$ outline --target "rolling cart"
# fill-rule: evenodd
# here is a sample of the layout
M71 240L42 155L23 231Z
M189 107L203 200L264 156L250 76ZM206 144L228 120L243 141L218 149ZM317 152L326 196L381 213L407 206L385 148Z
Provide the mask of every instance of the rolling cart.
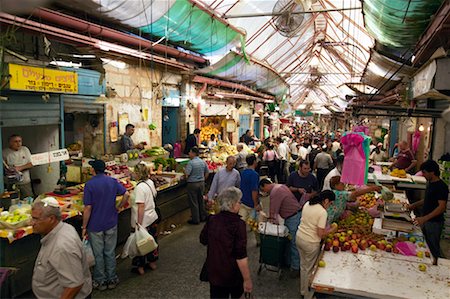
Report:
M278 273L278 278L281 279L281 270L285 263L284 261L285 257L286 247L289 242L288 237L287 239L288 232L287 228L283 225L277 225L267 222L261 222L258 228L260 235L260 256L259 260L260 264L257 274L260 275L263 268L269 271Z

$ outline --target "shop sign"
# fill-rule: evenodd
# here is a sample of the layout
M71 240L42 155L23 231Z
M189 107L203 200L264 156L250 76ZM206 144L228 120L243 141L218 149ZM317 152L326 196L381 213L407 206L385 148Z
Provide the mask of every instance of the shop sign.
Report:
M31 162L34 166L52 163L55 162L64 161L69 159L69 154L67 149L60 149L58 150L36 154L31 155Z
M9 86L11 90L35 91L42 92L50 92L61 93L78 94L78 74L75 72L63 71L45 68L26 66L23 65L9 64L9 75L11 76Z

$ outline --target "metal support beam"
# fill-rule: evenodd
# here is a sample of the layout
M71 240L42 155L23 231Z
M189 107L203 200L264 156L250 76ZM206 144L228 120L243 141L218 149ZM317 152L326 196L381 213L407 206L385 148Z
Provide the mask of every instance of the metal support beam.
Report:
M308 14L323 13L341 11L358 10L362 10L362 6L357 6L359 7L338 8L320 10L310 11L295 12L291 12L291 14L295 15L296 14ZM222 18L228 19L237 18L262 17L269 16L271 17L274 16L280 16L284 14L282 13L265 12L265 13L248 14L230 15L226 15Z

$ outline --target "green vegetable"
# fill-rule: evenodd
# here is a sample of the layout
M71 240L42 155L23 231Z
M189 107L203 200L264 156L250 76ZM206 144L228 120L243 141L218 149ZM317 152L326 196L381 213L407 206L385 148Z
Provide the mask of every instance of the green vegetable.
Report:
M151 123L149 126L150 131L151 130L155 130L157 128L155 124Z
M167 160L163 158L159 157L160 158L156 158L153 162L155 166L155 168L158 168L160 164L161 165L162 165L164 169L167 165Z

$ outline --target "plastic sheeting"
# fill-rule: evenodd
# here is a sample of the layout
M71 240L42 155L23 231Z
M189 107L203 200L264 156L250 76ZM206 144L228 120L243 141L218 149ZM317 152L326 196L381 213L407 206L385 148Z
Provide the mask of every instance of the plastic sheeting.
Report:
M443 1L441 0L364 0L363 7L366 27L371 36L381 43L388 46L400 48L407 48L415 44L429 23L433 14L435 13Z
M170 43L176 44L186 49L194 51L203 54L215 55L219 54L223 55L241 42L242 33L227 24L222 22L217 18L212 16L207 12L199 8L197 4L188 0L157 0L153 1L107 0L91 0L99 6L96 13L118 21L123 24L139 29L146 33L165 39Z
M272 94L276 96L280 97L287 93L289 89L289 85L278 75L278 73L269 67L255 61L251 59L247 61L244 56L235 52L230 52L218 62L211 66L201 69L197 73L212 77L216 77L227 80L241 82L252 85L258 89Z

